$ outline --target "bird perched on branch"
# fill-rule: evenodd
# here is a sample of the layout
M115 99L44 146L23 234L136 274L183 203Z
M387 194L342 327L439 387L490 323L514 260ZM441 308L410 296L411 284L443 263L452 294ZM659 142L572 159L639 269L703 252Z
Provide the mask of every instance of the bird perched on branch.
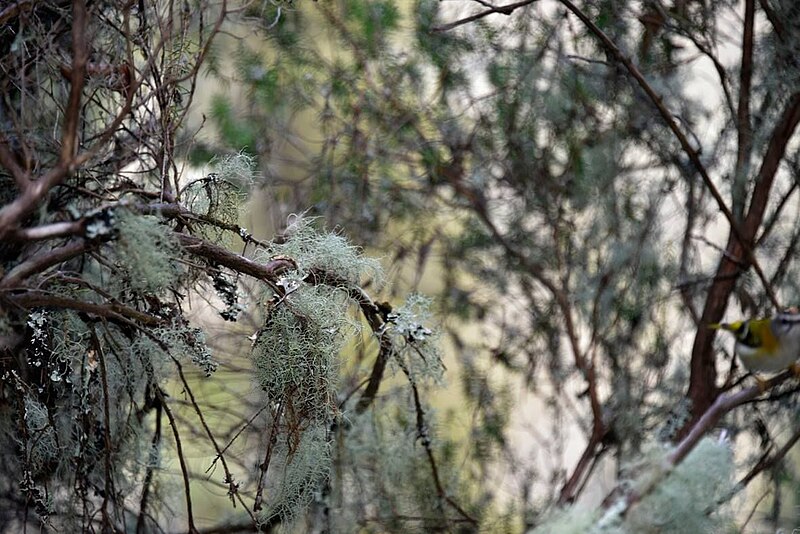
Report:
M800 377L800 364L796 363L800 356L800 314L796 308L786 312L779 313L770 318L758 319L728 323L709 324L709 328L724 330L733 333L736 338L735 350L743 364L752 373L775 373L790 368Z

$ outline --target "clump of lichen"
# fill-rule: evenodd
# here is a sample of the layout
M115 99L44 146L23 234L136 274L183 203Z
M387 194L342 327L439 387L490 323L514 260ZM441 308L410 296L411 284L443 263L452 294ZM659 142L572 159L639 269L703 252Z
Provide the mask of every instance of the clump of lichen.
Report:
M184 204L194 213L205 217L205 221L197 221L196 233L211 241L225 244L226 238L234 236L228 230L232 225L236 225L239 219L240 209L253 182L255 164L252 156L243 153L223 157L211 163L216 171L189 183L181 193Z
M409 378L415 381L422 379L431 379L437 383L441 383L443 376L444 370L438 332L428 327L432 320L430 311L431 301L428 297L417 294L412 294L406 299L405 303L388 314L386 331L392 338L395 354L392 363L402 366L409 374Z
M261 521L268 522L277 516L286 524L293 519L299 511L307 507L330 475L331 459L331 444L326 427L322 425L315 425L305 430L295 450L280 450L279 455L282 460L270 467L270 480L275 481L269 484L271 499L261 514Z
M695 448L660 484L627 513L625 523L628 531L645 534L651 533L676 534L687 532L724 532L731 527L731 519L719 505L720 500L731 491L733 482L732 478L734 465L731 451L728 445L715 442L709 438L704 438Z
M719 504L732 488L733 463L732 452L727 444L717 442L705 437L686 458L671 471L667 471L664 456L669 452L666 448L658 446L651 448L636 462L625 469L630 478L624 486L630 491L645 491L642 499L629 507L624 515L620 513L624 508L624 500L605 511L591 510L577 506L556 511L550 518L533 530L533 534L679 534L687 532L722 533L736 531L729 512Z
M382 286L384 279L383 271L378 260L364 256L360 248L352 245L343 235L331 232L317 232L313 226L314 219L300 216L293 216L285 232L286 240L281 243L275 243L267 253L266 259L273 256L280 255L291 257L296 263L298 275L302 278L313 273L323 273L333 276L345 285L356 285L367 279L375 286Z
M146 215L140 215L124 210L119 210L117 214L118 237L114 244L114 251L116 255L118 268L124 275L126 287L135 292L153 294L158 294L175 283L180 273L176 263L176 251L181 248L168 227L160 222L158 217Z
M287 274L278 282L284 291L269 302L264 324L254 342L253 351L257 380L270 399L278 401L289 395L296 398L292 404L293 409L306 418L320 420L330 416L333 405L339 352L347 338L358 327L347 311L350 301L346 285L355 286L366 273L378 279L383 276L378 263L362 256L359 249L350 245L343 236L316 232L307 221L298 219L293 222L284 242L272 246L270 254L289 256L296 262L297 270ZM326 275L326 283L334 280L334 284L318 283L320 279L306 280L311 271Z
M347 315L346 301L342 293L324 286L302 286L284 298L268 312L268 316L254 344L253 353L257 381L270 399L277 401L289 397L294 412L305 419L321 420L329 416L333 408L338 366L338 354L344 341L350 321Z
M290 257L296 262L297 270L284 274L277 284L280 289L267 301L264 322L254 340L252 354L257 382L275 408L274 413L281 430L275 455L275 464L271 465L269 476L281 481L266 504L261 517L266 521L278 515L285 520L294 516L309 503L328 475L331 461L328 428L340 416L336 401L337 381L340 364L340 352L346 342L359 327L350 313L351 291L366 276L381 279L379 263L365 258L340 235L316 232L306 220L294 221L282 242L273 244L264 260L277 255ZM282 475L273 475L276 470L282 471Z

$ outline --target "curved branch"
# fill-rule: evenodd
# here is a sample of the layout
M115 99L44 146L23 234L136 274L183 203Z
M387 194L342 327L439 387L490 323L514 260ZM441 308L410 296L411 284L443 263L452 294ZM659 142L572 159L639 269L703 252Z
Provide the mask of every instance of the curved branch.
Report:
M721 418L735 408L752 401L768 390L773 388L795 376L794 370L789 369L760 384L746 388L734 393L723 394L717 397L714 402L692 426L688 433L672 450L664 459L663 467L657 476L653 476L646 485L634 492L627 493L622 500L621 508L613 507L609 511L616 515L625 515L632 506L654 491L663 480L668 477L672 470L684 460L706 434L714 428ZM603 503L608 507L613 503L615 499L607 498ZM616 488L609 497L615 495Z
M7 289L12 288L27 278L34 274L42 272L48 268L78 256L90 250L92 246L89 242L82 240L77 240L62 246L45 251L19 264L9 271L4 277L0 278L0 289Z
M184 251L197 256L202 257L215 263L261 280L270 285L273 289L277 289L275 283L280 275L284 272L298 268L293 259L282 257L273 259L263 264L249 259L220 246L211 243L199 238L183 233L175 233Z
M444 32L459 26L470 23L490 15L495 14L511 15L513 11L519 8L524 7L539 0L523 0L515 3L502 6L493 6L486 10L449 23L431 28L431 31L436 32Z
M55 294L38 291L27 291L17 294L5 294L4 299L10 303L21 308L26 309L41 307L69 309L113 320L118 320L128 323L133 322L138 325L151 326L157 326L163 324L164 320L144 312L123 305L117 302L111 302L103 304L98 304L74 299Z
M796 375L792 370L787 370L768 380L762 385L756 385L746 388L735 393L724 394L719 396L705 413L700 417L687 434L678 444L669 456L668 461L671 466L679 464L697 444L702 437L715 426L722 417L733 409L754 399L763 394L765 390L771 389Z

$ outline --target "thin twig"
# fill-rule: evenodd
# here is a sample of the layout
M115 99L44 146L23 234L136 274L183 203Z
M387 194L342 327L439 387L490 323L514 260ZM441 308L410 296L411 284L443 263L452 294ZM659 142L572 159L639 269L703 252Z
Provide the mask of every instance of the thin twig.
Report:
M220 448L208 425L202 412L196 400L193 392L185 377L181 363L170 353L169 354L178 371L184 390L188 395L192 406L200 421L206 435L211 442L216 452L215 462L218 458L221 461L225 475L225 482L228 486L228 495L235 507L235 500L239 501L255 524L257 520L251 511L246 505L238 491L238 484L236 483L225 458L224 453Z
M25 279L37 273L43 272L50 267L54 266L85 253L93 247L89 242L82 240L76 240L60 247L51 248L24 261L13 268L2 278L0 278L0 289L7 289L16 287Z
M93 327L91 327L91 333L95 348L98 358L103 396L103 417L104 421L103 436L104 440L105 480L105 485L101 510L104 528L110 528L111 523L108 515L107 508L109 496L115 494L112 473L111 455L113 451L110 432L111 425L110 418L110 407L107 370L104 351Z
M277 438L277 434L280 422L283 414L285 402L281 400L273 413L273 418L268 438L267 445L263 462L259 465L259 476L257 486L257 492L254 501L253 510L257 512L262 509L264 482L271 460L274 443Z
M460 514L465 520L473 525L477 525L478 521L467 512L453 499L447 494L441 481L434 455L428 426L425 419L425 413L420 398L416 382L405 363L399 358L394 358L406 376L412 391L416 415L417 434L425 450L431 470L434 483L439 499L448 504Z
M529 5L539 0L523 0L515 3L502 6L491 7L488 9L453 22L431 28L431 31L436 32L443 32L448 31L456 27L473 22L490 15L495 14L511 15L514 10Z
M145 534L146 525L145 524L145 519L147 515L147 509L150 492L155 470L155 467L148 457L148 462L144 479L142 493L139 505L139 510L136 527L136 534ZM156 412L155 427L151 441L151 451L157 449L160 445L162 434L162 413L163 409L159 401L155 406Z
M92 303L42 291L29 290L21 293L7 294L2 297L12 304L24 309L39 307L70 309L113 320L120 320L126 322L134 322L138 325L155 326L163 324L165 320L149 314L124 305L118 302L111 302L103 304Z
M188 534L199 534L194 522L189 475L178 428L173 414L166 401L165 396L160 386L155 386L155 393L168 419L175 441L177 454L183 479L187 512Z

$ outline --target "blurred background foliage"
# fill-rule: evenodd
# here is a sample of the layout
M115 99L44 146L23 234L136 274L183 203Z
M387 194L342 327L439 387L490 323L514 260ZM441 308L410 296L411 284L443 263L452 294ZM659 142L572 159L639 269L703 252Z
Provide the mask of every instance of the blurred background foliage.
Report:
M448 23L485 9L483 3L336 0L252 7L249 22L217 49L208 73L222 84L203 109L216 136L195 143L187 157L199 164L213 155L244 151L258 161L266 211L278 228L288 213L306 209L380 256L400 288L429 292L447 332L450 393L464 400L447 418L475 503L496 503L518 527L540 521L539 514L557 500L575 460L576 434L592 434L592 410L585 379L592 372L598 412L610 429L601 446L615 458L609 463L599 454L600 471L634 460L654 440L671 440L690 416L686 397L690 345L725 237L717 207L652 102L579 20L557 4L541 2L450 28ZM791 94L798 63L787 55L799 45L791 31L800 16L792 3L762 2L770 18L786 21L780 32L759 18L752 86L752 141L743 177L732 172L737 146L736 103L741 10L740 2L604 2L582 5L589 17L637 66L662 99L741 220L754 186L753 174L783 104ZM784 303L797 302L797 262L792 259L799 234L796 189L797 154L789 150L757 249ZM725 422L744 443L767 420L768 436L798 427L790 401L735 412ZM768 313L768 298L752 275L738 280L732 315ZM771 489L773 525L794 514L776 503L799 487L787 465ZM729 354L720 354L721 383L739 376Z

